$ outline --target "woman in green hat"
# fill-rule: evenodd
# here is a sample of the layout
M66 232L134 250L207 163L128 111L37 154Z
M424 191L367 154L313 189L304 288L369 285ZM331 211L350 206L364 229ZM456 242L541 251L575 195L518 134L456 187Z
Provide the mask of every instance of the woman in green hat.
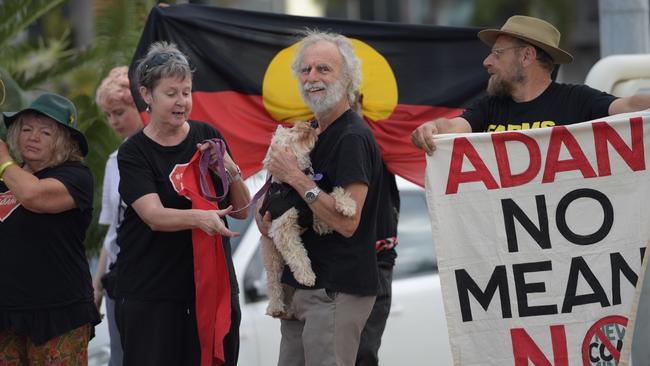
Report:
M76 129L77 115L74 105L64 97L50 93L39 96L28 108L12 113L4 113L8 144L16 160L12 159L6 144L0 139L0 268L0 364L87 365L87 347L92 327L100 322L99 313L94 305L91 278L83 244L86 230L92 218L93 180L90 170L81 162L89 150L84 135Z

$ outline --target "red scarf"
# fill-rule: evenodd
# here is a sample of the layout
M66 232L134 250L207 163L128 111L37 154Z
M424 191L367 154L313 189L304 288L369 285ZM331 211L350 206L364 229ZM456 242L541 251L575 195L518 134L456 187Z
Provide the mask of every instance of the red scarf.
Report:
M223 339L229 332L231 321L231 294L229 274L221 238L219 234L211 236L199 229L192 229L192 236L196 301L195 305L198 333L201 351L201 366L216 366L224 364L224 356ZM201 153L197 151L190 161L182 176L182 185L180 194L192 200L192 209L211 210L219 209L217 203L206 200L202 195L199 183L200 172L199 165ZM214 187L209 183L211 192L214 196Z

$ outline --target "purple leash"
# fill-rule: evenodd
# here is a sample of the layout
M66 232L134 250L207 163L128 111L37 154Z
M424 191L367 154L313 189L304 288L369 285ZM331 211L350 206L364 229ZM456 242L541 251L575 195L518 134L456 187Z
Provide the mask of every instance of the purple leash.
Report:
M209 148L203 151L200 158L199 165L200 174L199 181L202 193L205 198L210 201L222 201L228 193L229 184L224 163L225 150L225 144L223 140L214 138L203 142L209 144ZM219 178L222 184L224 192L222 196L213 196L210 191L207 178L209 173L209 167L213 170ZM211 164L212 153L216 153L216 160Z
M232 212L238 212L247 208L258 201L261 197L263 195L267 192L271 184L271 176L269 176L263 186L258 190L249 203L245 206L239 209L231 211Z
M224 140L214 138L203 142L209 144L209 148L203 151L200 158L199 165L200 174L199 181L202 193L205 198L210 201L222 201L228 193L229 189L229 184L224 162L225 150L226 152ZM210 192L208 182L208 172L211 167L221 181L224 191L223 195L219 196L213 196ZM271 184L271 176L269 176L264 184L258 191L247 205L236 210L231 211L231 213L242 211L258 201L268 190ZM216 158L212 165L210 161L214 151Z

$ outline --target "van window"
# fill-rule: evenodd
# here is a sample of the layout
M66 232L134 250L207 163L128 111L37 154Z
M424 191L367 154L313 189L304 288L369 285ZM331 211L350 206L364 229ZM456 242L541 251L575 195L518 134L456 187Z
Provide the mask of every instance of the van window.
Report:
M415 191L400 191L400 197L401 205L398 226L398 245L396 248L398 255L394 269L393 278L398 279L437 272L437 262L434 251L431 226L426 204L424 190L417 190Z

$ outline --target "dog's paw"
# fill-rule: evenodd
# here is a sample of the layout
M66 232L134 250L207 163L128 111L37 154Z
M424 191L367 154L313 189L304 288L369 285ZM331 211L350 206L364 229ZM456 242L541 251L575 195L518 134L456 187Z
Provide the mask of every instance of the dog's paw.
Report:
M286 313L282 311L271 312L267 310L266 315L270 316L277 319L285 319L286 315Z
M296 320L296 318L294 312L290 309L285 312L277 317L278 318L284 320Z
M356 203L351 197L350 193L345 191L342 187L335 187L330 195L335 199L336 205L336 210L345 216L350 217L354 216L356 209Z
M267 309L266 314L274 318L284 320L292 320L296 319L295 316L294 312L291 310L271 310Z
M297 281L303 285L312 287L315 283L316 276L312 269L310 268L305 268L298 271L295 271L293 274L296 280Z
M320 235L323 235L332 233L333 231L327 224L316 216L314 214L313 220L313 224L312 226L315 232Z
M275 318L282 318L286 313L285 307L282 303L269 302L269 303L266 310L266 315L268 315Z

